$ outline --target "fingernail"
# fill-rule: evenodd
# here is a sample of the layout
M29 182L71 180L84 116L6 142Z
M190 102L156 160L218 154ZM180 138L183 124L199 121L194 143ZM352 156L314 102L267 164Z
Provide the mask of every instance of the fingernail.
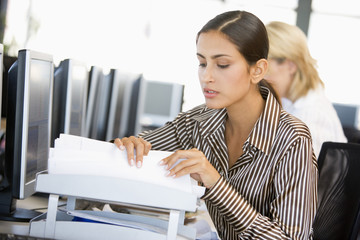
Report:
M159 163L160 166L164 165L165 163L162 159Z
M169 176L171 172L169 171L168 170L165 174L166 178L167 177Z
M134 160L132 158L130 161L130 166L133 166L134 164Z
M125 149L124 145L122 145L118 148L121 150L125 150Z
M140 168L142 166L142 162L140 161L137 162L137 167Z

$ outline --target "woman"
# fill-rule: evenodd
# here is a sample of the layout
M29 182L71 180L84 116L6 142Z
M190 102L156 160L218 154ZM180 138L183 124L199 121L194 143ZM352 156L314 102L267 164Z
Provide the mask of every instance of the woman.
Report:
M207 189L203 197L221 239L310 239L312 232L312 223L315 214L317 199L317 179L318 175L316 161L312 148L310 134L306 125L282 110L274 92L263 78L267 70L268 39L265 27L257 17L245 11L230 11L217 16L206 24L199 32L196 39L200 83L207 103L180 114L175 120L158 129L140 134L141 138L134 137L115 139L115 144L121 149L127 149L129 164L141 167L142 155L148 153L149 149L175 151L172 155L162 160L161 164L169 170L168 175L172 177L178 177L189 174ZM185 159L173 168L172 167L178 159ZM136 164L134 160L134 147L136 151Z
M291 114L300 119L308 126L312 135L313 142L313 146L316 156L318 156L323 142L328 141L343 142L347 142L344 132L337 114L332 104L327 98L324 92L324 85L320 78L316 68L316 62L311 56L307 44L307 40L305 35L297 26L291 25L281 22L274 21L266 25L270 44L269 57L269 69L268 73L265 77L275 88L282 99L282 104L284 109Z

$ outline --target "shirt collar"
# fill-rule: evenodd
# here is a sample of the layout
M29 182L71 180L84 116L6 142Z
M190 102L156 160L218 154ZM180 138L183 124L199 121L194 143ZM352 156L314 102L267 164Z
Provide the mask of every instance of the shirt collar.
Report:
M202 111L197 115L196 115L191 118L199 122L199 131L201 135L205 138L206 138L214 132L221 128L224 124L223 124L227 117L227 112L225 108L221 109L213 109L209 108L204 105L204 107Z
M265 153L265 154L269 154L272 144L275 139L280 117L281 107L275 97L267 87L261 87L260 90L262 97L266 100L265 107L263 112L259 118L250 134L248 139L249 143Z

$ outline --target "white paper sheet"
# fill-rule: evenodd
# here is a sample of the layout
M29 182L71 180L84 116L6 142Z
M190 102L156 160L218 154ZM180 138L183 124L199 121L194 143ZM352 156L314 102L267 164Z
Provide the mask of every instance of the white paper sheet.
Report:
M121 151L112 143L100 141L72 135L61 134L60 138L56 139L54 149L51 150L51 154L49 160L49 174L77 174L118 177L122 178L147 182L187 192L194 193L192 181L189 174L178 178L168 177L166 175L167 171L164 167L159 165L160 161L171 154L171 152L161 151L150 151L148 156L144 156L142 168L128 165L126 150ZM204 191L199 190L198 196L202 195Z

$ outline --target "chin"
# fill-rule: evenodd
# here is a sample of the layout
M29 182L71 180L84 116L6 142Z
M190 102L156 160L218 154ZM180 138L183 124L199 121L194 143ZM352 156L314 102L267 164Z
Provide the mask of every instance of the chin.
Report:
M213 109L221 109L227 107L222 104L219 104L206 102L205 105L206 103L206 107Z

